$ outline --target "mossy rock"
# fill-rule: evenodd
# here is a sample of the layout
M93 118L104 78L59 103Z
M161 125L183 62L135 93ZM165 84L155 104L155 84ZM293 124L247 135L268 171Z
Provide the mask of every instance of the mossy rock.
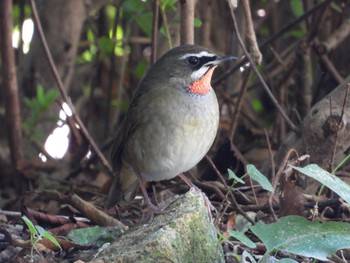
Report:
M121 262L126 263L130 262L147 263L163 262L182 263L194 263L198 262L203 263L224 262L222 247L218 242L216 229L209 218L202 193L198 190L192 188L189 192L179 198L168 207L165 214L158 215L149 223L138 227L127 232L103 252L99 258L99 262Z

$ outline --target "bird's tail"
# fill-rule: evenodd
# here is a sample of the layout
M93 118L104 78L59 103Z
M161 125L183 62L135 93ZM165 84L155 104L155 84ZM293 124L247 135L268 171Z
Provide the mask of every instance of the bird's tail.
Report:
M118 204L127 204L131 202L135 198L139 185L139 183L134 171L130 166L124 164L121 169L119 175L115 176L108 195L103 208L107 209L117 205Z

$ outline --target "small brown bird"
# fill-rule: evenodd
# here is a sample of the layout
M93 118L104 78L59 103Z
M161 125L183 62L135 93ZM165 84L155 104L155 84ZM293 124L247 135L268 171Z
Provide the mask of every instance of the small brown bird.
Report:
M116 140L113 147L111 156L115 177L105 204L106 209L119 203L124 204L133 200L140 185L149 208L156 211L160 209L151 203L143 183L153 181L168 180L194 167L206 154L214 141L218 129L219 119L219 112L218 101L210 83L214 69L221 62L235 58L231 56L218 56L208 49L197 45L184 45L172 49L162 56L149 70L137 88L125 117L119 128Z

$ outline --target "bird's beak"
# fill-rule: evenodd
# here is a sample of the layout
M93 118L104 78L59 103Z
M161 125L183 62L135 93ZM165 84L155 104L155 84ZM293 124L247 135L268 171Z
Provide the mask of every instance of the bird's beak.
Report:
M219 64L223 62L232 60L236 60L237 58L233 56L215 56L217 57L213 60L207 63L207 65L212 66L217 66Z
M230 56L217 56L216 60L214 60L218 63L224 62L225 61L236 60L237 58L238 57Z

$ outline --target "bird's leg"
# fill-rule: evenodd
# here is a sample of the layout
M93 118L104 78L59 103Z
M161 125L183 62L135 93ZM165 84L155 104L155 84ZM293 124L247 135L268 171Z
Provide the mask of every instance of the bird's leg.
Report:
M197 187L182 173L178 175L190 188L195 187Z
M145 183L143 179L139 177L138 176L139 182L139 184L144 197L146 203L150 211L150 212L157 213L162 213L164 212L164 208L159 207L154 205L151 201L148 195L147 191L145 187Z

